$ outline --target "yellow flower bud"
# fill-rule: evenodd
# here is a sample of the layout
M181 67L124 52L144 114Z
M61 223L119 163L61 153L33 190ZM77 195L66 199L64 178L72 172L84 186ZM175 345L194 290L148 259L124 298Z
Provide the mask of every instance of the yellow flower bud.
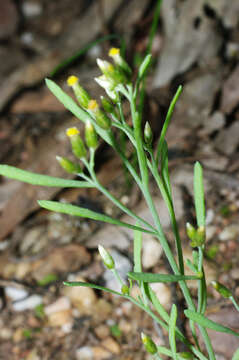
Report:
M85 139L86 143L89 148L96 149L98 145L97 133L96 132L94 127L90 121L88 121L86 122L85 131Z
M87 108L90 100L90 97L86 90L81 86L80 86L78 77L77 77L73 75L68 77L67 82L68 86L72 87L73 90L77 100L78 100L79 104L84 108Z
M56 156L56 158L62 168L69 173L71 173L78 174L82 172L80 165L74 163L68 159L64 157Z

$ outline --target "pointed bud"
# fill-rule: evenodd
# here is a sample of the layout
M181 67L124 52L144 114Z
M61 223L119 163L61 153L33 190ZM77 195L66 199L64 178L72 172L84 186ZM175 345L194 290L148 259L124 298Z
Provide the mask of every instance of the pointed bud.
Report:
M118 93L114 90L115 86L115 85L111 80L107 79L105 75L101 75L103 76L96 77L95 80L106 92L108 96L109 96L112 101L117 102L119 101L119 97Z
M98 245L98 250L101 257L105 266L110 270L114 269L115 268L115 264L113 259L109 252L102 246L100 245Z
M220 283L216 281L211 281L211 283L215 290L222 295L222 297L226 298L230 298L232 296L232 292L230 290Z
M188 221L186 224L186 228L187 234L190 240L194 240L196 234L196 230Z
M129 287L125 284L121 287L121 291L123 295L128 296L129 294Z
M145 125L144 132L144 138L146 145L147 145L151 147L153 139L153 134L150 126L148 122L148 120Z
M142 79L145 75L150 65L152 56L151 54L148 54L145 58L140 66L139 71L139 79Z
M72 150L75 156L80 159L86 157L87 153L85 146L82 139L81 138L79 130L76 128L75 127L67 129L66 134L70 139L72 147Z
M104 60L98 59L97 58L97 63L100 69L107 79L112 82L114 87L122 83L127 83L127 79L123 73L121 72L119 68L114 67L110 62Z
M204 244L205 242L206 235L205 226L200 226L197 230L197 240L200 245L200 246Z
M97 124L98 125L103 129L105 130L109 130L111 126L111 121L109 117L101 110L100 109L98 104L96 100L92 100L89 102L88 109L90 112L94 117Z
M146 335L142 332L141 334L141 338L145 348L147 352L153 355L157 353L158 352L157 347L156 345L150 337Z
M77 100L78 100L79 104L84 108L87 108L88 104L90 100L90 96L89 95L85 89L79 85L79 79L75 76L70 76L69 78L68 76L67 82L68 86L72 87L73 90Z
M111 114L116 115L114 106L113 105L110 101L103 96L101 96L101 101L103 108L107 114L108 113Z
M56 158L62 168L69 173L74 174L78 174L82 172L80 165L74 163L68 159L64 157L56 156Z
M120 54L120 49L118 48L111 48L109 51L108 55L112 58L115 64L118 65L129 77L132 73L132 71L131 69L127 63L122 57Z
M87 121L85 127L85 139L86 143L89 148L96 149L98 145L97 133L96 132L94 127L90 121Z

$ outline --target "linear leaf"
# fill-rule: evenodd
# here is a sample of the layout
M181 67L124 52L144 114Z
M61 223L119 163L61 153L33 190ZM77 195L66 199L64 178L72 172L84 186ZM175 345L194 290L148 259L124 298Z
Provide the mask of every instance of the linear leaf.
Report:
M164 140L162 147L161 154L161 170L162 178L167 188L168 193L172 199L172 194L170 181L168 165L168 149L167 142Z
M142 232L138 231L134 231L134 267L134 271L137 272L141 272L142 270L141 259L142 241Z
M169 342L172 353L172 356L174 360L177 360L176 342L175 335L176 324L177 316L177 308L175 304L173 304L171 310L170 314L169 327Z
M170 104L166 117L162 130L160 136L159 142L157 148L156 160L158 164L158 162L162 147L165 137L173 112L174 109L178 99L182 91L182 86L180 85L177 90Z
M201 164L198 162L196 162L194 168L194 196L196 215L198 228L200 226L205 226L205 203L204 196L203 175L203 170Z
M74 205L57 202L55 201L39 200L38 202L40 206L44 208L52 211L59 212L75 216L78 216L108 223L140 231L152 234L156 234L155 233L140 227L129 224L116 219L114 219L106 215L92 211L88 209L79 207Z
M196 276L193 276L165 274L144 273L137 272L128 272L128 276L132 279L134 280L141 281L148 283L156 283L161 282L165 283L170 282L175 282L189 280L196 280L200 279Z
M117 295L122 296L122 294L118 292L105 287L90 283L84 282L68 282L67 281L63 282L64 285L73 287L78 286L85 287L89 287L95 289L100 290L111 293Z
M239 333L237 333L229 328L215 322L207 318L201 314L195 312L187 309L184 312L187 318L194 321L198 324L204 327L220 332L226 333L239 337Z
M49 89L55 96L64 106L69 111L84 123L88 120L92 121L92 119L88 113L79 107L75 101L67 94L53 81L49 79L46 79L46 84ZM94 122L94 125L97 132L108 144L112 145L112 141L110 137L109 132L104 130L101 128Z
M86 188L93 187L95 186L85 181L71 180L63 179L40 174L20 169L17 168L12 166L6 165L0 165L0 174L9 178L14 179L34 185L53 187L62 187L69 188L67 187L78 188Z

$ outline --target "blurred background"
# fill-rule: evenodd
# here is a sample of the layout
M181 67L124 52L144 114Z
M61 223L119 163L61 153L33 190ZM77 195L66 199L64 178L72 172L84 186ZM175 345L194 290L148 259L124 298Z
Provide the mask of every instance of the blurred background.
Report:
M239 330L239 317L230 304L220 298L209 285L211 280L218 279L239 295L239 160L239 0L163 0L159 11L159 2L155 0L1 0L0 8L0 162L44 174L62 177L66 175L55 160L55 155L70 156L70 147L64 131L71 125L81 128L81 124L59 103L45 86L44 78L51 78L67 92L72 94L66 83L67 76L74 74L95 99L104 93L93 79L100 74L95 58L108 58L109 47L120 46L135 74L150 45L153 57L152 66L147 79L144 112L145 121L149 121L155 133L155 142L162 126L167 109L178 85L183 84L183 92L177 105L167 137L177 213L186 256L191 257L184 227L186 221L194 221L192 190L193 163L198 159L205 168L205 186L207 201L207 224L206 273L208 277L209 305L208 317L234 329ZM132 268L132 234L112 227L57 214L50 214L38 208L36 199L55 199L67 201L117 217L123 216L95 190L60 190L53 188L39 188L1 178L0 191L0 308L0 359L20 360L61 359L147 359L147 355L143 352L139 335L142 330L150 334L158 344L165 344L166 339L162 329L156 328L149 318L126 301L88 289L62 287L62 280L86 280L114 288L112 279L102 266L96 250L98 243L110 248L123 276ZM147 211L138 190L128 177L116 155L101 143L97 153L97 173L102 183L125 204L144 216ZM143 249L143 264L146 271L169 271L160 246L152 237L146 236ZM239 342L228 335L210 332L219 359L230 360ZM182 306L178 289L160 284L155 290L162 303L169 309L172 301ZM169 221L156 188L151 187L168 237L171 241L173 237L168 229ZM181 319L181 326L187 330L186 319ZM125 106L125 117L130 110Z

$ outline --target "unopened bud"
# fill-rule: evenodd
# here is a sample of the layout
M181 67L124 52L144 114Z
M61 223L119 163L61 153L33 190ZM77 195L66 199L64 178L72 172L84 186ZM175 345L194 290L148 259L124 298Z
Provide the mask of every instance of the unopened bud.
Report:
M121 288L121 290L122 294L128 296L129 294L129 288L125 283Z
M83 140L81 138L79 130L76 128L68 128L66 132L67 135L70 139L72 147L72 150L75 156L80 159L86 157L87 153Z
M145 58L140 66L139 71L139 78L142 79L146 73L146 72L150 65L152 56L151 54L148 54Z
M101 101L103 108L105 111L107 113L115 115L115 109L112 103L107 99L103 96L101 96Z
M188 221L186 224L186 228L187 234L190 240L194 240L196 234L196 230Z
M221 295L225 298L230 298L232 296L232 292L230 290L220 283L216 281L211 281L211 283L215 290Z
M148 120L145 125L144 132L144 137L145 143L149 146L153 145L152 144L153 138L153 134L150 126L148 122Z
M158 352L157 347L156 345L150 337L146 335L142 332L141 334L141 338L145 348L147 352L153 355L157 353Z
M114 260L110 254L103 246L99 245L98 246L98 250L101 257L105 266L110 270L114 269L115 267L115 265Z
M120 70L121 69L117 68L107 61L99 59L97 59L97 63L100 69L107 79L109 79L114 85L114 87L118 85L118 84L125 83L127 82L127 78L125 76Z
M80 85L78 81L80 80L75 76L70 76L69 78L68 76L67 82L68 86L72 87L72 88L77 99L79 103L83 108L87 108L88 104L90 100L90 97L86 90L82 87Z
M127 75L131 75L132 74L132 70L131 69L127 63L122 57L120 54L120 49L118 48L111 48L109 51L108 55L113 59L114 63L122 69Z
M111 121L109 117L101 110L100 109L98 104L96 100L92 100L89 102L88 109L94 117L97 124L98 125L103 129L105 130L109 130L111 126Z
M96 149L98 145L97 133L96 132L94 127L90 121L88 121L86 122L85 131L85 141L88 147L94 149Z
M56 158L62 168L69 173L74 174L78 174L82 172L80 165L74 163L68 159L64 157L56 156Z

